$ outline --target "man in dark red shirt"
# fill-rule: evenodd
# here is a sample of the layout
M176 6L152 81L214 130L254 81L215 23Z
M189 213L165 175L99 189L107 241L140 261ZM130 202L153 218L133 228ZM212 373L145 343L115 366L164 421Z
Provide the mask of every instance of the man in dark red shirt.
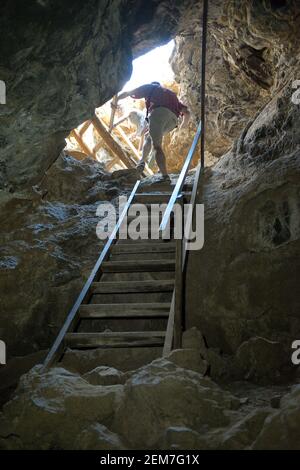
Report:
M141 86L131 91L122 93L118 98L120 100L129 97L136 99L140 99L144 98L146 101L147 116L146 117L149 121L149 133L145 140L141 161L138 166L139 170L143 171L148 156L153 145L157 164L162 174L164 179L169 179L166 164L166 159L162 147L163 136L167 133L171 132L177 126L179 117L183 116L183 120L180 128L185 127L189 121L190 113L187 107L179 101L176 94L170 90L161 86L157 81Z

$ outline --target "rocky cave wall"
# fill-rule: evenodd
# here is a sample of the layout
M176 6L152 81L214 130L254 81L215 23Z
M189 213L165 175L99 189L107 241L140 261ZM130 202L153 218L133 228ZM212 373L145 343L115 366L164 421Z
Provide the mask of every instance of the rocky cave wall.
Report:
M277 358L273 372L279 378L286 365L291 366L292 342L300 337L300 320L299 316L300 298L298 286L300 270L300 139L299 130L300 104L294 103L292 83L288 83L266 106L242 133L233 149L223 156L215 166L204 174L202 188L199 194L199 201L205 204L205 242L202 251L190 253L188 274L187 317L190 324L198 326L211 347L217 347L221 357L234 354L236 358L243 357L253 369L249 377L256 375L255 369L260 357L265 363L264 374L266 378L272 368L264 357L268 353L257 342L259 336L274 342L269 346ZM227 374L232 368L223 360L223 373ZM276 350L281 352L278 357Z
M25 4L19 0L3 0L0 6L0 44L1 52L0 79L7 83L7 104L0 107L0 145L1 165L0 188L1 228L0 289L1 303L0 336L7 344L8 357L26 354L49 346L53 340L98 255L101 245L95 234L97 219L95 215L97 204L113 198L123 190L114 179L109 181L101 166L88 161L82 163L58 156L65 145L64 139L74 127L92 116L96 107L104 103L119 90L130 76L132 58L170 39L185 20L185 11L198 4L193 1L110 1L90 0L85 2L49 0L42 2L31 0Z
M130 76L132 56L138 55L167 40L175 33L179 23L184 20L184 13L187 8L198 3L192 0L178 1L140 1L103 0L73 1L46 0L42 2L29 0L25 8L22 0L3 0L0 6L0 40L1 54L0 75L7 85L7 104L1 107L0 147L1 151L1 187L10 188L35 184L56 159L64 145L64 139L70 130L93 115L94 109L104 103L118 91Z
M210 2L207 57L206 88L207 97L206 108L207 124L206 139L207 150L215 156L221 156L229 149L247 124L284 85L299 78L299 43L298 39L299 21L299 2L293 0L281 2L266 0L255 2L248 0L228 0L219 5L215 2ZM188 28L176 37L176 46L171 61L176 80L181 86L182 97L189 105L197 122L200 120L200 90L199 86L201 61L201 25L194 28Z
M38 366L22 378L16 393L0 415L0 449L128 449L132 448L191 449L229 449L300 448L299 433L295 432L299 423L299 370L291 368L291 341L300 337L299 307L300 157L299 125L300 105L293 101L292 80L300 78L297 32L299 13L296 1L230 1L212 1L208 61L208 150L217 156L225 153L214 167L206 170L197 200L205 204L205 243L202 251L189 253L186 303L187 327L196 326L202 331L188 330L185 335L183 349L141 368L136 364L133 370L99 367L99 358L89 352L69 354L62 366L43 373ZM0 339L7 339L9 354L23 354L48 347L96 258L100 245L95 235L97 205L120 194L123 185L103 172L102 166L88 160L80 162L58 155L65 135L119 89L129 74L131 55L139 54L173 34L179 35L173 62L184 96L192 108L194 121L199 118L198 76L200 26L190 2L86 2L82 9L77 2L28 2L25 24L16 10L21 2L1 2L1 26L1 48L6 34L10 45L9 55L3 54L0 72L8 84L8 106L0 108L2 122L1 131L2 190L0 194L1 226L1 257L0 261L1 309ZM31 356L27 363L27 369L42 357ZM231 383L236 379L259 383L260 387L246 383ZM226 381L226 386L216 385L212 380ZM39 25L41 10L47 18ZM290 390L286 383L298 383Z
M130 74L131 59L177 34L177 45L172 62L184 98L192 108L194 124L199 118L200 2L130 2L102 2L91 0L82 6L81 2L31 2L22 19L18 12L19 1L1 2L1 46L9 44L9 51L2 54L1 77L7 81L7 106L1 106L1 163L2 175L1 210L5 223L2 227L1 262L1 337L7 340L11 354L23 354L49 346L99 251L99 242L95 234L95 210L98 202L115 197L122 190L118 183L110 181L99 166L61 158L54 164L70 129L91 116L95 109L119 90ZM266 289L263 308L254 307L255 295L247 295L255 289L257 282L250 274L256 271L255 263L246 265L249 272L240 294L231 299L227 282L231 282L235 294L240 288L240 277L230 275L231 261L242 254L254 259L252 248L239 247L243 201L261 191L269 159L281 162L284 156L297 148L296 127L291 126L297 107L288 111L287 98L278 97L278 106L257 118L261 125L248 128L246 124L276 92L297 77L299 54L296 41L299 16L296 2L292 0L279 7L274 1L255 2L232 0L226 2L210 1L209 41L207 74L208 112L208 150L215 155L223 154L243 128L247 128L238 142L211 174L207 173L207 187L203 196L206 207L206 240L204 249L199 253L192 253L189 258L188 320L202 329L210 344L230 353L234 353L243 341L259 333L277 340L281 324L260 330L260 323L248 319L247 315L264 316L266 306L268 325L274 323L268 300L274 296L274 289ZM286 254L281 252L282 247L262 246L257 251L257 256L272 251L279 259L276 268L270 263L267 286L273 284L272 277L285 280L295 293L293 276L286 272ZM270 170L271 185L276 193L277 170L285 182L289 177L274 163ZM268 230L266 223L253 224L253 244L260 247L259 230ZM283 215L275 216L281 205L273 200L271 204L279 233ZM283 313L283 305L297 305L284 296L276 310ZM232 224L239 242L232 245ZM283 331L292 330L293 315ZM251 214L257 199L246 208ZM243 229L246 234L248 217L245 216ZM224 171L224 160L232 162ZM224 270L216 268L220 258ZM226 250L221 248L224 234ZM198 269L203 263L206 267L205 272ZM264 207L263 196L259 203ZM241 188L233 191L230 186ZM294 129L291 140L290 128Z

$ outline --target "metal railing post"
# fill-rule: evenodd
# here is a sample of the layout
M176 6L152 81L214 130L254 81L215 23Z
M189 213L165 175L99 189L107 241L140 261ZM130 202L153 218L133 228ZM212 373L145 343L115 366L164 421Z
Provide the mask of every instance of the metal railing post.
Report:
M175 273L175 303L174 326L174 340L173 347L176 349L181 348L183 327L183 281L184 283L182 266L183 264L183 253L184 231L184 221L183 212L184 208L183 199L182 195L180 195L178 203L180 204L182 216L181 221L181 238L176 239L176 250ZM175 223L176 225L176 218Z

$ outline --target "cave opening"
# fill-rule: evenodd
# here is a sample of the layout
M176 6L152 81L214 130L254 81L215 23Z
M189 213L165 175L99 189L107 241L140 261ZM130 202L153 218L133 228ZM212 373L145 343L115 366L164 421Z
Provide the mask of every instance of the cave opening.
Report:
M145 123L146 110L144 99L134 99L130 97L118 102L116 112L112 111L112 105L115 99L113 96L109 101L95 109L96 118L100 123L112 136L107 139L98 133L98 128L93 119L84 122L71 131L66 140L65 153L79 160L91 157L93 159L103 165L103 169L109 172L127 168L126 163L114 153L114 148L119 145L120 153L124 152L127 158L131 159L134 163L138 163L142 153L143 139L142 130ZM180 93L180 86L175 80L174 72L171 65L171 60L175 45L175 40L173 39L165 44L158 46L133 60L131 77L125 84L119 93L128 92L148 83L157 82L178 94ZM151 175L157 171L157 167L154 157L150 155L147 174ZM170 142L172 136L168 136L166 147ZM109 144L112 137L112 146Z

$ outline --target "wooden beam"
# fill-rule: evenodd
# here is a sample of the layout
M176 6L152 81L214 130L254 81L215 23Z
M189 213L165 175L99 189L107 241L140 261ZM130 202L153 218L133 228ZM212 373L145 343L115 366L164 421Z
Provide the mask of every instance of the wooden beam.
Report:
M116 108L118 101L118 95L116 95L113 97L112 104L113 106L111 110L111 114L109 126L109 132L111 133L113 127L115 114L116 110Z
M117 164L123 167L123 168L127 168L124 164L119 158L116 157L112 159L106 166L106 170L109 171L112 169L115 164Z
M174 310L175 308L174 317L174 348L177 349L181 348L181 344L183 328L183 283L182 260L182 256L183 244L181 239L176 239L176 259L175 282L175 301ZM183 204L181 204L182 210L183 208Z
M175 290L174 288L171 304L169 316L166 333L164 345L163 350L163 357L165 357L169 355L172 350L174 334L174 329L175 309Z
M119 127L115 129L115 130L120 133L121 136L125 142L129 147L130 148L137 159L138 163L140 160L140 154L139 152L129 139L126 134L121 127ZM147 164L145 164L145 171L151 176L154 174Z
M121 127L120 126L114 130L119 133L122 138L132 151L138 162L140 159L140 157L137 149L136 148L127 136Z
M139 146L139 150L137 150L128 137L124 131L120 126L127 118L128 120L128 116L126 116L119 121L115 124L114 124L112 129L115 131L119 132L120 135L132 151L138 162L139 160L140 162L140 149L141 151L143 146L144 140L144 134L141 136ZM145 173L151 176L154 174L154 173L146 163L145 166ZM105 117L102 117L102 121L107 125L107 123Z
M94 154L92 150L86 145L76 129L75 129L71 131L70 136L74 138L79 146L83 151L85 153L93 158L94 158Z
M89 120L85 122L79 130L78 134L82 137L83 135L91 124L92 122L93 121Z
M113 129L115 128L128 119L128 115L122 118L113 125L112 129Z
M118 143L108 131L105 126L101 121L98 116L94 115L93 124L96 130L105 143L110 149L116 157L117 157L125 164L126 168L135 168L135 162L132 161L130 157L126 154Z
M141 153L143 148L144 143L145 133L143 133L140 138L139 147L138 152Z

